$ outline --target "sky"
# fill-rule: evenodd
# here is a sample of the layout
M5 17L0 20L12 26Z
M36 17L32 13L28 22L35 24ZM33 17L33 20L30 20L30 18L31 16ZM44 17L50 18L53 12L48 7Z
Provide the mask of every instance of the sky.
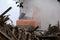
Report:
M15 2L16 1L10 0L0 0L0 14L4 12L4 11L10 7L12 7L12 9L5 15L11 15L9 16L11 20L12 20L14 25L16 25L16 21L18 20L19 14L19 6L18 8ZM9 21L7 22L11 24L11 22Z

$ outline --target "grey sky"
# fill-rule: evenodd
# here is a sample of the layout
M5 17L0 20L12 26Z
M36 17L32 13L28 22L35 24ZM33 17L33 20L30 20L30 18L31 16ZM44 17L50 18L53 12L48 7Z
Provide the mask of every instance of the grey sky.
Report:
M6 14L10 14L10 16L9 16L11 20L12 20L14 25L16 25L16 20L18 20L19 14L19 9L16 4L15 1L11 0L0 0L0 14L4 12L5 10L11 6L13 8ZM10 21L7 22L10 23Z

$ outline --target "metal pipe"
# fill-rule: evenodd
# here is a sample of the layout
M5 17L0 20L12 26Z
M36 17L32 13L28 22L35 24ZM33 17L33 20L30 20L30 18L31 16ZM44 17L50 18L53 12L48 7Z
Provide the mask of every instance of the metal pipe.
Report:
M13 8L11 7L10 7L0 15L0 17L4 15L10 10Z

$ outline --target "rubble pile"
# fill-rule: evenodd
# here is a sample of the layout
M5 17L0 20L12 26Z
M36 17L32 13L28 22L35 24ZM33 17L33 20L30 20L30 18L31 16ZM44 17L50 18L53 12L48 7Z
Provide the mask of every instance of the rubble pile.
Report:
M56 25L52 26L51 25L50 23L49 26L49 27L47 31L39 30L38 31L39 26L36 27L28 25L29 26L31 27L27 27L27 25L25 25L27 28L24 28L24 25L21 26L14 26L6 23L6 21L10 20L9 19L9 15L4 15L11 9L13 8L11 7L10 6L7 10L0 15L0 40L60 40L60 27L59 29L60 25L59 27L59 21L56 27Z

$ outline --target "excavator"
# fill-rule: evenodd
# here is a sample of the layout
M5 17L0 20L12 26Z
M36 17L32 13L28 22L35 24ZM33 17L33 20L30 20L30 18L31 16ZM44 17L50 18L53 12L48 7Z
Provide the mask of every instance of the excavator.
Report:
M20 13L19 20L16 21L16 25L18 26L23 25L23 26L27 25L37 27L35 26L40 26L40 22L39 22L33 19L36 17L34 17L35 15L35 13L32 14L32 17L24 16L27 14L23 12L21 13L22 10L20 10ZM23 3L24 5L24 2L20 2L20 0L19 1L19 8L23 8L22 9L24 8ZM16 3L17 3L17 2L16 1ZM17 4L17 6L18 6L18 5Z

